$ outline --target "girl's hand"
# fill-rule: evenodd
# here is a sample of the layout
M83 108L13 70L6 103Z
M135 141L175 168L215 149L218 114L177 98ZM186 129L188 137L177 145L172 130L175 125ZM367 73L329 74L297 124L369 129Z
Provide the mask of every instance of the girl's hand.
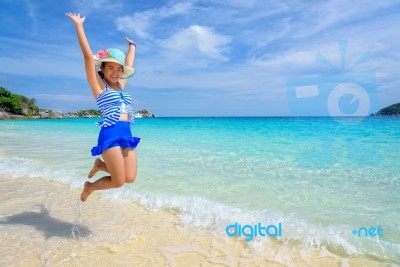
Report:
M65 14L73 21L75 25L83 25L84 21L85 21L86 17L81 17L79 13L77 14L69 12Z
M131 43L135 43L127 37L125 37L125 40L129 43L127 44Z

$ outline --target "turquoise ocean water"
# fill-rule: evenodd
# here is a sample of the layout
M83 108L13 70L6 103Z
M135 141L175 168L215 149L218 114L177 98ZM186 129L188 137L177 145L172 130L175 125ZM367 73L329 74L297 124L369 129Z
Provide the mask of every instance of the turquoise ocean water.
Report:
M307 249L316 246L326 246L345 254L364 254L388 262L400 262L400 119L372 117L361 120L357 118L261 118L169 118L137 119L133 129L134 135L143 138L138 148L138 175L135 184L124 186L123 190L111 190L102 192L103 196L118 201L136 201L150 209L170 209L177 213L183 225L210 229L223 236L226 226L233 223L246 224L282 224L284 240L299 242ZM90 151L97 141L98 129L95 124L99 119L55 119L51 120L24 120L0 121L0 173L23 179L37 177L81 187L93 162ZM363 227L382 229L383 236L366 236L365 231L359 231ZM254 238L249 245L258 246L263 240ZM361 234L352 234L353 229Z

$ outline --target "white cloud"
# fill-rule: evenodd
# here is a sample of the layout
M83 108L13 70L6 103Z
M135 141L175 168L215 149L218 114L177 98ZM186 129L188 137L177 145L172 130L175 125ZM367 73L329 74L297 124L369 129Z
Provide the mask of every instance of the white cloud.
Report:
M117 29L121 31L133 33L142 38L147 39L151 38L150 30L151 32L151 26L152 26L167 18L180 15L187 14L191 10L192 6L188 1L184 3L178 3L174 5L170 6L163 7L158 9L151 9L141 12L136 12L131 16L124 16L116 20Z
M192 8L192 4L189 2L184 2L182 3L178 3L174 5L173 6L160 8L156 14L160 17L158 18L162 19L173 16L184 14L188 13Z
M227 51L226 45L230 43L232 39L231 37L219 34L212 29L207 27L197 25L193 25L185 29L176 33L166 40L164 40L159 44L163 47L171 51L178 52L185 55L184 57L188 56L192 58L195 57L203 57L205 56L213 60L220 61L228 61L227 57L223 55L223 52Z
M28 13L28 17L32 20L32 28L31 35L36 35L37 31L37 20L36 9L34 5L32 4L30 0L25 0L25 5L26 3Z
M305 77L325 75L330 69L316 60L316 56L318 52L324 55L337 69L341 69L341 56L337 40L328 37L301 42L289 49L262 54L257 57L252 57L242 63L231 63L212 70L205 68L185 73L174 72L178 70L183 69L201 64L202 57L190 57L190 51L197 55L202 54L196 46L196 38L190 35L196 33L188 28L174 35L163 44L171 50L168 58L157 57L143 63L141 67L143 73L136 77L135 84L142 87L165 88L190 88L194 90L212 92L212 88L226 92L227 99L233 95L254 94L254 99L261 97L268 101L283 101L287 99L286 92L287 80L307 78ZM357 61L366 51L371 51L373 55L371 59L364 62L351 71L358 71L371 70L377 73L379 91L382 103L389 103L393 101L389 88L398 88L394 70L400 61L396 59L396 53L392 56L383 57L378 54L387 55L385 49L397 41L389 37L388 32L393 30L384 31L379 27L373 28L369 27L369 30L351 38L351 31L344 37L349 37L345 65L346 69ZM369 38L372 34L378 40L388 40L385 42L376 42ZM154 73L156 69L160 73ZM175 46L176 50L172 50Z
M368 20L373 13L385 8L387 8L393 5L393 1L381 0L383 1L372 1L368 3L363 1L330 0L332 1L326 1L319 3L299 5L296 10L291 10L293 15L297 13L292 11L298 11L299 16L296 20L293 16L292 33L294 38L304 38L312 36L327 30L331 30L342 24L344 29L352 27L351 22L366 20Z
M148 39L149 37L148 28L150 27L152 18L153 15L148 12L143 12L141 13L136 13L132 16L125 16L117 19L116 21L117 29L124 32L128 32L131 33L131 32L144 39Z

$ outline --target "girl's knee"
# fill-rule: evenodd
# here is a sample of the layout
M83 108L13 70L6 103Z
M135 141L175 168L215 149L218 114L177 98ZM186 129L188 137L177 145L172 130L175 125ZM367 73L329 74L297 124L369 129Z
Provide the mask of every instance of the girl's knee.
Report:
M134 176L127 176L125 180L126 183L133 183L135 181L136 177L136 175Z
M118 188L124 185L125 181L122 179L116 179L112 180L112 183L115 188Z

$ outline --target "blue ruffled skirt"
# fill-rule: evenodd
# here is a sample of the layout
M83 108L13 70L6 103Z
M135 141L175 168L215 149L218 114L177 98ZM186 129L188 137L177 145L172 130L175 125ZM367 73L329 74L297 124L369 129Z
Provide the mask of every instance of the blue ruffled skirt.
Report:
M105 127L101 128L98 139L98 143L97 146L93 147L91 151L92 156L100 155L109 148L116 147L114 146L119 146L123 149L128 147L134 149L136 148L140 141L140 138L132 136L130 125L130 122L126 121L118 121L117 123L109 127Z

